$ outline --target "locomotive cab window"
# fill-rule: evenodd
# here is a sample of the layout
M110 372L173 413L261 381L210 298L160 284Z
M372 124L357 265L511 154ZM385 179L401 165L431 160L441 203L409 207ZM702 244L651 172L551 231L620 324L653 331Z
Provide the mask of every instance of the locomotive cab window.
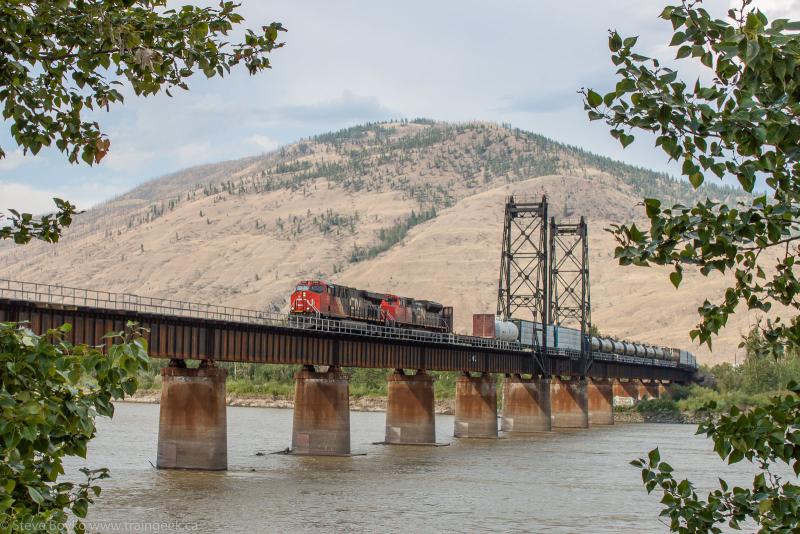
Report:
M309 287L310 291L317 293L323 293L324 289L322 285L313 285Z
M296 287L296 291L305 291L309 290L309 286L305 285L299 285Z

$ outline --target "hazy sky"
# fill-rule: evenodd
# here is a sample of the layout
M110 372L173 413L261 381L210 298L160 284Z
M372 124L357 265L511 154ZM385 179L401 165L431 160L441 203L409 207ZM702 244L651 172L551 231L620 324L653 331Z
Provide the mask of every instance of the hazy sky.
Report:
M126 92L126 102L97 117L112 143L110 154L98 166L72 165L54 148L26 158L9 137L7 124L0 134L0 142L9 156L0 162L0 208L16 207L35 212L49 208L51 196L62 196L86 207L125 191L142 181L193 165L257 154L304 137L368 121L422 117L450 121L484 120L507 123L631 163L668 171L665 157L648 142L637 141L623 152L600 122L588 123L577 90L584 85L607 91L615 82L607 44L607 29L616 28L625 36L638 34L642 52L669 58L675 53L667 50L671 26L657 18L664 2L618 0L528 1L319 1L270 1L242 0L246 26L254 27L280 20L289 31L282 36L287 45L272 54L273 69L253 77L242 71L223 79L192 78L189 91L143 99ZM800 1L755 0L770 17L800 18ZM723 17L729 0L718 0L704 3L711 12Z

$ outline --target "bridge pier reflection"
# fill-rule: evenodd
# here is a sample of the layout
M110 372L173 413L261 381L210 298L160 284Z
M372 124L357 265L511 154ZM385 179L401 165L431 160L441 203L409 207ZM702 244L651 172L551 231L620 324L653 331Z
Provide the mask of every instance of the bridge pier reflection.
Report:
M468 373L463 373L456 382L454 436L461 438L496 438L498 434L496 383L490 373L484 373L479 377L473 377Z
M213 363L205 360L200 368L186 368L182 360L173 360L170 366L162 369L162 382L157 457L157 467L171 469L227 470L227 443L225 369L213 367Z
M313 366L304 366L295 376L295 391L291 453L295 454L341 456L350 454L349 381L349 376L336 367L331 367L325 372L317 372Z
M385 434L385 444L424 445L435 444L434 382L433 377L423 370L419 370L413 375L408 375L401 369L397 369L387 377L387 400Z
M608 379L589 379L587 383L588 413L588 421L590 425L614 425L613 402L613 388L612 381Z
M526 380L517 374L506 376L503 385L503 405L501 417L501 429L505 432L514 432L525 433L545 431L550 431L552 427L550 393L550 379L535 377Z
M576 378L564 379L560 377L552 377L551 382L551 389L550 393L552 422L552 428L589 428L589 418L587 388L587 380L583 378Z

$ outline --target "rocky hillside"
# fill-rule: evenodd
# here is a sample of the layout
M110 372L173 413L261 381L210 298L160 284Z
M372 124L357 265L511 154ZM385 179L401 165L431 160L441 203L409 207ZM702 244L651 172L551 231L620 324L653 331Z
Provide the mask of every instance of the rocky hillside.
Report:
M677 346L689 346L687 332L696 321L695 310L704 297L721 295L724 281L687 275L685 285L677 293L657 269L619 268L613 258L613 239L602 229L610 223L642 218L637 204L642 196L654 196L671 201L689 202L697 195L689 186L664 175L622 164L527 132L485 123L446 124L420 120L359 126L305 140L266 155L192 168L154 180L81 215L58 245L0 246L0 277L262 309L285 309L291 288L298 279L317 277L380 291L387 290L455 305L457 329L468 332L472 313L495 311L504 197L513 192L549 195L552 214L564 221L584 215L590 220L591 276L594 321L604 333ZM736 345L753 318L737 316L711 355L701 349L697 353L704 360L732 360ZM712 188L700 192L720 199L736 194L734 190Z

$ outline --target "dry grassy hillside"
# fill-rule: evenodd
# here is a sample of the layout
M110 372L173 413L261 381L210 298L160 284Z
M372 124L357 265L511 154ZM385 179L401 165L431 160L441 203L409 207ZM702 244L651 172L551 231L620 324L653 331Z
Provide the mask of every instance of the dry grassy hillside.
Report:
M414 121L362 126L304 141L267 155L189 169L149 183L82 215L57 245L34 244L24 247L0 246L0 277L262 309L285 309L290 289L299 278L323 278L376 290L386 290L454 305L458 329L468 331L472 313L495 310L504 196L512 191L549 194L552 214L563 220L583 214L590 220L593 318L603 333L677 346L688 346L688 330L696 321L695 309L704 296L719 296L723 282L687 275L679 293L674 290L664 274L652 269L619 268L613 258L613 239L601 229L611 223L641 216L635 206L641 196L656 193L670 200L690 200L694 193L684 184L655 173L608 160L524 132L490 124L453 125ZM736 317L712 355L698 349L701 361L732 360L739 335L749 325L747 316ZM732 191L711 190L718 198Z

